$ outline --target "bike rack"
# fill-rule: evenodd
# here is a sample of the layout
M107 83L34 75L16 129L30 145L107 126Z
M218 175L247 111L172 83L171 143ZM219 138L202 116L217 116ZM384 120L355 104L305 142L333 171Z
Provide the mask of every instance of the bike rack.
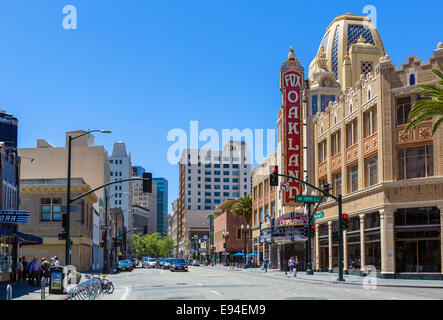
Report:
M95 300L102 292L102 280L98 278L93 278L82 283L77 285L68 292L67 296L67 300Z
M12 287L9 283L6 288L6 300L12 300Z

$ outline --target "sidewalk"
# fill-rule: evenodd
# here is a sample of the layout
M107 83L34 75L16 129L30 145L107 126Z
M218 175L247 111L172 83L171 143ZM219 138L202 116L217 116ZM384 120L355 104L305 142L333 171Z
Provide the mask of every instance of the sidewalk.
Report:
M443 289L443 281L437 280L416 280L394 279L382 279L373 277L365 277L353 275L344 275L345 282L337 282L338 274L336 273L320 272L316 272L312 275L306 275L305 271L297 273L297 277L294 278L289 272L281 271L278 269L270 269L266 272L260 268L250 268L246 269L236 268L233 269L220 265L213 266L202 266L205 268L219 269L227 271L233 271L231 270L261 274L264 276L276 276L290 278L297 280L314 282L335 284L358 285L380 286L389 287L400 287L423 288Z
M4 283L0 283L0 300L6 300L6 289L8 284L10 284L12 288L12 300L41 300L41 287L36 287L38 286L33 287L27 284L27 282L6 282ZM62 300L66 298L66 294L49 294L49 288L47 285L45 288L45 300Z

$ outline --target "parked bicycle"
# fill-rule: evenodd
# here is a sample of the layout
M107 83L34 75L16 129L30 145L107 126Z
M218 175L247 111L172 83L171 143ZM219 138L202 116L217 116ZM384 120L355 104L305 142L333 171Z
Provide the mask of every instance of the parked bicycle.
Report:
M100 279L102 292L110 294L112 294L114 290L114 286L112 282L104 277L106 277L106 276L102 274L97 277L93 276L93 278L97 278ZM88 275L86 275L86 278L88 279L92 278Z

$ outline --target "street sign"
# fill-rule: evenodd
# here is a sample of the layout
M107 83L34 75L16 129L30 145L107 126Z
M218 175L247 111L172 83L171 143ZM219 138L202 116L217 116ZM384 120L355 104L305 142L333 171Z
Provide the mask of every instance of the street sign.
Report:
M296 199L295 197L296 202L314 203L318 203L322 202L322 198L321 196L309 195L296 195Z
M289 189L289 185L286 181L285 183L282 183L280 187L280 190L284 192L287 192Z
M28 211L14 210L0 210L0 223L29 223L30 215Z
M318 213L314 215L314 219L319 219L324 217L324 212L319 212L321 213Z

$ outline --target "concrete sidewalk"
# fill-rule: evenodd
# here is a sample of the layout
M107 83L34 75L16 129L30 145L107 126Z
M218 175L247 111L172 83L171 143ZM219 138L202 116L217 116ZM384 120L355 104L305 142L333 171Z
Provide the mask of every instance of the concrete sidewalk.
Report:
M260 274L264 276L276 276L290 278L297 280L324 283L338 284L355 285L378 286L391 287L431 288L438 289L443 289L443 281L439 280L417 280L395 279L381 279L374 276L367 276L365 277L353 275L344 275L345 282L338 282L338 273L316 272L312 275L306 275L306 271L298 272L296 278L288 272L282 271L278 269L270 269L266 272L260 268L246 268L248 269L236 268L233 269L220 265L215 266L203 266L203 268L214 269L219 269L227 271L239 271Z
M41 287L28 285L27 282L8 282L6 283L0 283L0 300L6 300L6 289L8 284L10 284L12 288L12 300L41 300L42 296L41 291ZM45 300L62 300L66 298L66 294L49 294L49 288L47 285L45 288Z

